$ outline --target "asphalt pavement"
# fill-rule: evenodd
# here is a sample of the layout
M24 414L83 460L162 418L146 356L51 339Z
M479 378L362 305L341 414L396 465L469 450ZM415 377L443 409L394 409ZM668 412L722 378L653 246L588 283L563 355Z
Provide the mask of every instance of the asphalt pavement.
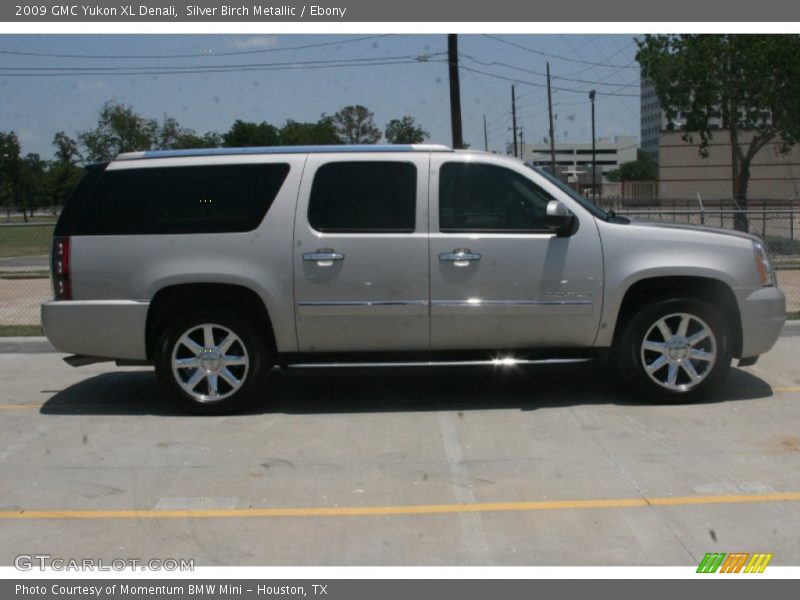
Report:
M198 565L696 565L707 552L770 552L776 565L800 565L800 328L794 325L754 367L733 368L724 389L712 399L695 405L652 405L639 400L596 364L516 368L459 368L274 371L270 390L248 414L222 417L185 417L160 397L152 371L101 364L73 369L41 339L5 339L0 345L0 565L10 565L18 554L46 553L63 558L191 558Z

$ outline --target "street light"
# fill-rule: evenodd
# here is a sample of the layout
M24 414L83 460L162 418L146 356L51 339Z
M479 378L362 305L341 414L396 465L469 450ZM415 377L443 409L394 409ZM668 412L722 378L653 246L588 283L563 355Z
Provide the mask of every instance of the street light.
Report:
M595 103L596 91L592 89L589 93L589 98L591 102L592 139L592 199L595 200L596 194L596 149L595 126Z

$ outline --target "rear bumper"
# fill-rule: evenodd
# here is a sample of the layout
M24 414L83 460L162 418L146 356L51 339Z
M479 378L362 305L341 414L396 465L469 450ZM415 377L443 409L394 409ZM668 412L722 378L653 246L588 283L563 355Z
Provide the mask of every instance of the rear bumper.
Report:
M769 351L777 340L786 319L785 304L785 297L778 287L765 287L755 290L741 290L737 295L740 307L742 327L742 357L754 357Z
M147 358L145 340L146 324L149 302L116 300L104 301L52 301L41 304L42 323L45 334L54 347L60 352L106 358L143 360Z

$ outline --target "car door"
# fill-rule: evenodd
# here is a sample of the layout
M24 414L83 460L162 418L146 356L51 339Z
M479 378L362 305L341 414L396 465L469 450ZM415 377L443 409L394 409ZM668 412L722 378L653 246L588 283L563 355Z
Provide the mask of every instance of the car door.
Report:
M524 165L499 158L466 155L433 155L431 161L430 271L431 275L431 349L497 348L501 349L591 345L597 332L602 305L603 271L601 243L594 218L549 182ZM559 237L545 225L546 205L554 199L560 199L577 217L577 229L571 235Z
M427 223L429 154L408 152L404 153L354 153L309 155L304 171L297 207L294 242L295 316L299 350L303 352L337 351L426 350L429 346L429 291Z

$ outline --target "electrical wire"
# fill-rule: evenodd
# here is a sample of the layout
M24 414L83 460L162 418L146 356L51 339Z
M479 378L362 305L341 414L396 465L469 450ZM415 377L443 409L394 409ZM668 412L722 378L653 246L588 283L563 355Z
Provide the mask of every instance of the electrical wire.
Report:
M124 60L129 59L158 59L181 58L201 58L248 55L306 49L349 44L387 37L394 34L379 34L336 41L324 42L280 48L269 48L252 50L215 53L187 54L141 55L109 55L75 54L45 53L18 51L0 49L0 54L20 56L55 58L102 59Z
M548 53L531 48L488 34L483 34L482 36L500 43L542 56L565 61L589 65L596 67L623 68L639 68L637 67L599 62L595 62L578 59L574 59Z

